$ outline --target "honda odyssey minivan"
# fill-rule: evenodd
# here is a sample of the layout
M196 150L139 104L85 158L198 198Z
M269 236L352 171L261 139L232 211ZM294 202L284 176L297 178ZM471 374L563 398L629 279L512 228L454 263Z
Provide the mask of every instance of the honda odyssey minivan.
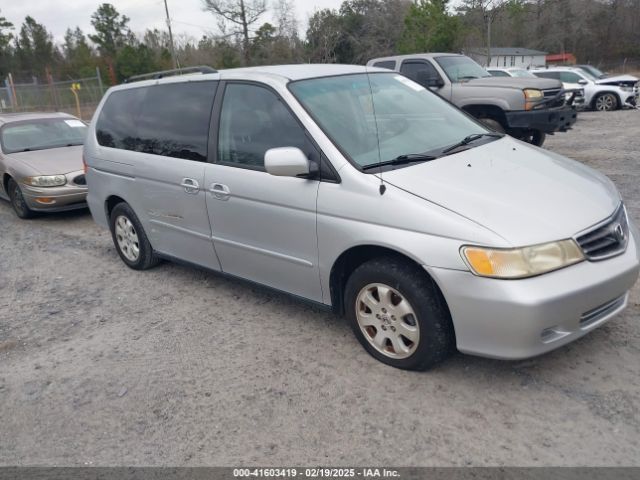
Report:
M128 267L140 270L151 268L161 259L177 260L256 282L326 306L346 316L358 340L373 357L394 367L419 370L432 366L454 350L493 358L516 359L539 355L581 337L623 311L639 271L640 234L630 222L621 196L608 178L582 164L494 132L419 84L389 70L343 65L296 65L238 69L140 80L111 88L102 100L90 126L84 152L87 165L88 202L95 221L110 229L119 256Z

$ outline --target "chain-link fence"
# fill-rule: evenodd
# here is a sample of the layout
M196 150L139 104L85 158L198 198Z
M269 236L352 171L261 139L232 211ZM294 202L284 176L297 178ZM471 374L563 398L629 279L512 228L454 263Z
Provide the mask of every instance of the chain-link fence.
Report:
M104 89L99 70L96 70L96 77L76 79L65 81L54 81L51 77L44 82L35 79L30 83L14 83L10 74L0 86L0 112L58 111L70 113L86 120L90 120L104 93Z

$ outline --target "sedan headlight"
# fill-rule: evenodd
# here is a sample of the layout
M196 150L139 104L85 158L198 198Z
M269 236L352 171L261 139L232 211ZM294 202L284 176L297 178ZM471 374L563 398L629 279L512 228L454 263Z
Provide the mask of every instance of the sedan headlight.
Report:
M51 187L62 186L66 184L66 177L63 175L54 175L50 176L40 176L26 177L24 180L25 183L32 186L41 187Z
M549 272L583 261L584 256L581 250L574 240L569 239L561 241L514 249L499 249L471 246L465 246L461 248L463 258L474 274L479 276L506 279L514 279L530 277Z
M628 92L632 92L634 91L634 87L630 86L623 85L619 88L623 91Z

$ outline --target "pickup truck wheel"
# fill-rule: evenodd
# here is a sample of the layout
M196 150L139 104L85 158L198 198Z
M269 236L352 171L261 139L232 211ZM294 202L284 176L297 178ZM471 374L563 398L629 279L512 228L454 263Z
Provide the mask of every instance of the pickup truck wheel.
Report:
M618 109L618 100L616 96L612 93L604 93L597 96L594 102L594 106L595 110L600 111L612 111Z
M449 312L439 291L431 279L418 267L398 258L383 257L368 261L357 268L349 277L345 291L346 314L351 327L359 341L369 354L387 365L406 370L425 370L447 357L455 349L455 336Z
M503 126L497 121L493 119L489 118L478 118L479 121L492 130L499 133L505 133L505 130Z
M547 136L544 132L536 130L537 131L532 131L519 138L523 141L539 147L543 145Z

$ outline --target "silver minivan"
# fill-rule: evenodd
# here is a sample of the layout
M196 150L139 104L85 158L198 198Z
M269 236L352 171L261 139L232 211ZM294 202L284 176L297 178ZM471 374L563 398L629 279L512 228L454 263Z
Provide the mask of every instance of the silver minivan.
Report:
M151 268L161 259L177 260L245 279L321 304L345 315L362 346L378 360L398 368L424 370L454 351L503 359L517 359L542 354L580 337L624 310L639 271L640 235L630 222L619 192L607 177L579 163L491 131L437 95L397 73L381 69L340 65L298 65L239 69L137 81L109 89L92 120L84 150L89 188L88 202L95 221L111 230L117 252L127 266L139 270Z

